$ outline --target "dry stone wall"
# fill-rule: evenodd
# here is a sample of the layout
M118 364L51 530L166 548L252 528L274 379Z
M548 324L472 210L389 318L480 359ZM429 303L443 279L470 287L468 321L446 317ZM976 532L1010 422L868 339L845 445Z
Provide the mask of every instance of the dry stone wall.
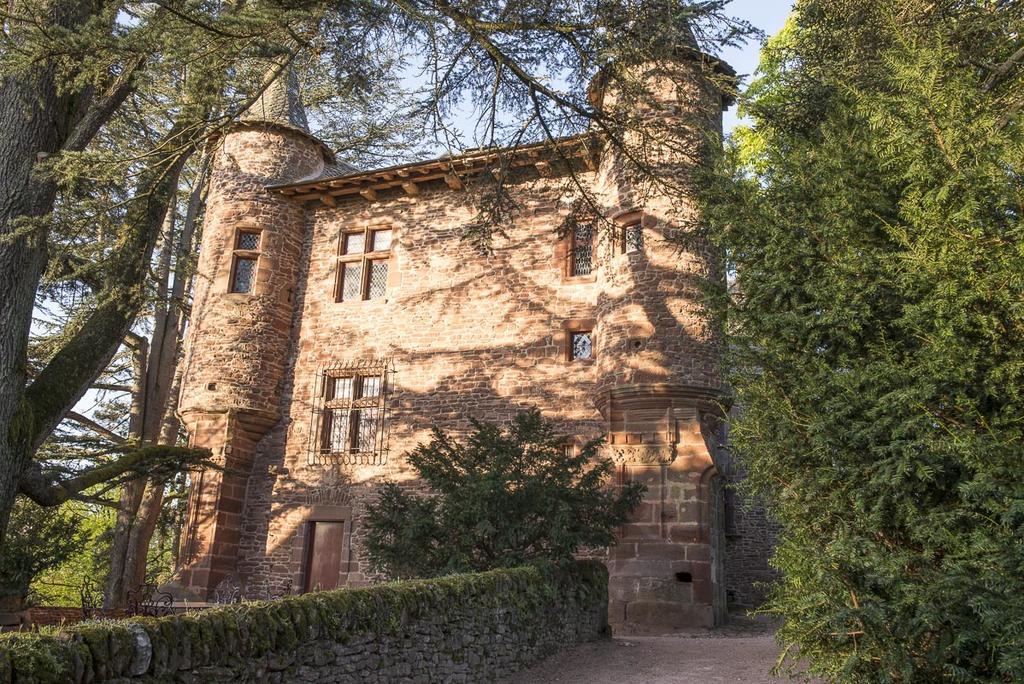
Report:
M566 569L524 568L315 593L273 601L213 609L184 616L82 624L56 635L18 634L0 638L0 682L115 682L120 683L283 682L492 682L504 678L567 646L607 636L607 570L598 562L582 562Z

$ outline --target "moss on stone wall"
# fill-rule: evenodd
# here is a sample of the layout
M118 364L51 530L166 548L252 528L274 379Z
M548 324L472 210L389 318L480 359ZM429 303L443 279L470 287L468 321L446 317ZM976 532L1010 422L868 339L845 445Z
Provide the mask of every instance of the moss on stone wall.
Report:
M301 681L304 676L330 670L358 674L353 681L379 678L384 681L396 663L421 663L420 672L444 676L453 667L473 682L513 671L570 643L594 638L607 632L607 571L601 563L584 561L566 568L528 567L313 593L278 600L219 607L179 616L91 622L35 634L0 635L0 684L124 681L138 678L150 682L201 681Z

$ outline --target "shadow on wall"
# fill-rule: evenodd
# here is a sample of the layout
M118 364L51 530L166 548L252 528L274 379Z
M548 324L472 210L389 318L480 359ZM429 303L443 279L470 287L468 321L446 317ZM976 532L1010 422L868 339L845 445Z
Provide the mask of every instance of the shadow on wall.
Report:
M342 468L335 489L346 493L324 492L325 469L306 465L307 446L313 435L310 398L315 378L287 373L281 408L288 417L262 441L249 486L243 529L243 548L239 565L240 575L295 576L296 549L302 547L303 522L313 506L333 505L351 507L350 516L358 523L383 481L401 481L416 487L400 453L427 439L435 422L450 432L464 433L470 429L470 416L497 422L507 421L520 411L537 406L566 433L585 439L603 435L608 426L594 406L597 366L570 370L553 338L560 320L549 305L560 293L533 280L529 272L505 271L495 265L481 275L464 276L447 288L438 288L393 302L391 306L444 310L451 316L463 315L464 302L488 301L477 292L482 283L500 291L531 291L525 310L505 310L499 320L522 326L524 316L538 333L513 345L425 350L421 345L390 343L373 354L397 359L396 390L391 398L392 454L387 466ZM631 304L662 329L673 320L673 340L661 343L659 335L647 341L626 378L634 379L647 368L665 367L689 345L704 347L707 340L693 340L678 321L681 314L657 297L636 301L627 294L605 300L608 305ZM357 583L374 579L364 559L358 555L363 545L363 525L355 524L350 539L350 582ZM658 278L663 271L697 291L699 278L649 266L633 256L627 274L632 280ZM324 331L324 340L341 351L358 343L359 331ZM588 375L587 383L565 382L569 371ZM598 340L598 356L609 351L605 342ZM579 307L579 316L591 316L593 308ZM442 375L417 369L444 369ZM486 331L480 331L477 344L486 339ZM644 378L667 378L651 372ZM671 343L671 355L661 347ZM626 340L614 342L625 347Z
M316 244L317 258L311 258L316 230L307 233L300 262L308 270L295 293L291 334L292 357L287 361L279 393L283 419L258 444L242 513L240 573L279 575L294 564L293 551L303 512L308 509L324 472L304 463L313 431L310 419L316 376L315 355L338 349L338 359L393 356L397 365L397 386L391 400L392 455L386 467L348 469L343 474L354 484L410 479L400 454L428 438L434 423L454 433L468 431L470 415L490 421L506 421L520 411L536 405L568 433L590 438L606 431L608 425L594 407L595 395L615 385L666 381L693 376L695 359L704 357L716 331L700 324L700 296L704 274L690 262L685 273L665 259L673 250L658 243L667 229L664 221L654 216L648 228L657 261L642 254L619 255L600 267L609 271L609 288L602 281L571 293L550 283L555 235L547 232L542 250L537 248L538 233L500 244L489 261L466 260L467 267L453 272L450 284L379 302L363 302L364 312L342 325L313 328L303 317L315 319L323 313L322 292L334 291L333 253L322 253L323 244ZM566 318L597 318L597 364L570 368L556 338ZM460 328L460 335L439 345L438 332L455 328L455 319L480 321L478 327ZM389 311L399 311L407 325L401 333L381 333ZM355 518L377 494L374 485L351 501ZM622 312L621 321L608 319L608 330L602 331L603 312ZM621 332L648 329L648 337L616 338ZM307 309L308 288L320 288L312 307ZM450 259L473 247L461 242ZM600 363L605 356L617 360L614 369ZM197 511L211 520L217 510ZM653 287L655 296L636 296ZM360 548L358 525L353 546ZM709 384L716 372L707 370Z

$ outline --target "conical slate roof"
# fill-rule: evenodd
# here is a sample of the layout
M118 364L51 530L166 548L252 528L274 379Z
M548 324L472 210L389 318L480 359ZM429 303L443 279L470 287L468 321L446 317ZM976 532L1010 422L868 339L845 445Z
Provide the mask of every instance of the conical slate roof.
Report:
M300 133L318 145L328 166L335 164L335 154L325 143L311 133L302 103L300 87L295 70L290 65L283 69L279 64L272 67L264 77L262 94L237 118L237 125L276 127Z
M302 103L298 79L294 69L289 66L284 73L279 73L279 68L275 67L268 73L264 83L269 79L274 79L265 86L262 93L239 118L239 122L252 123L267 123L285 126L310 134L305 112Z

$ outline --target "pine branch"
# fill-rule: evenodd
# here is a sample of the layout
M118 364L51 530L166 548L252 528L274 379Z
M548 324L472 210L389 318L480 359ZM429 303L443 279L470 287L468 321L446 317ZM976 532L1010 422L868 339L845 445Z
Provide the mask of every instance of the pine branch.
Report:
M118 444L124 444L126 439L110 430L97 422L85 416L74 411L69 411L66 417L71 420L108 439Z
M162 467L170 467L176 470L186 464L201 462L209 456L209 450L167 446L146 446L127 452L116 460L86 470L71 478L53 481L38 462L33 461L22 474L19 483L19 492L42 506L55 506L71 499L84 490L103 483L108 483L112 487L114 483L120 484L127 480L143 477Z
M1024 59L1024 45L1022 45L1004 62L995 68L993 72L985 82L982 88L986 91L991 91L1010 75L1016 67L1020 65Z

